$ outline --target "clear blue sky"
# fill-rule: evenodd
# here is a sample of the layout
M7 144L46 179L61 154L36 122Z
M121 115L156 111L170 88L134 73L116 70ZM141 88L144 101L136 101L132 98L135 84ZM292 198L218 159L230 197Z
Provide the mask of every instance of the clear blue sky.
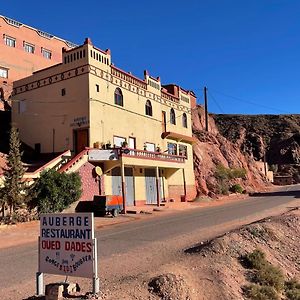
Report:
M266 113L270 114L289 113L300 113L300 0L218 0L171 0L147 0L71 1L67 0L35 1L6 0L1 2L0 14L7 16L78 44L82 43L85 37L91 37L94 44L102 49L110 48L112 52L112 60L115 65L143 79L143 69L148 69L152 76L160 76L163 84L176 83L187 89L194 90L198 97L198 102L203 103L203 86L207 85L209 92L209 111L217 113L242 113L249 114Z

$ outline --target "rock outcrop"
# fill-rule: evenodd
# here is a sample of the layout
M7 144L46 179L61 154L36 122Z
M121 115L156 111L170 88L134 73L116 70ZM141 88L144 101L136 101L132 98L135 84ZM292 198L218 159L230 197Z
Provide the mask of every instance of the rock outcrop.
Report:
M218 183L215 177L215 172L218 165L222 165L228 168L241 168L246 170L246 179L235 179L236 183L238 183L246 190L250 191L260 189L266 186L266 183L263 175L256 166L254 159L250 155L242 153L239 143L233 143L220 134L213 118L209 116L209 130L208 132L204 130L205 124L204 108L199 106L192 112L193 126L193 135L197 138L197 142L194 146L194 167L197 187L198 195L213 195L213 194Z

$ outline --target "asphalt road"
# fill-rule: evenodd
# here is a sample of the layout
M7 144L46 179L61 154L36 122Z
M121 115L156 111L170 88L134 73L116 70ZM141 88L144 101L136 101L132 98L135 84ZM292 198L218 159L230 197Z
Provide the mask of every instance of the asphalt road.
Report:
M140 246L144 246L155 241L162 241L181 235L186 235L198 228L212 228L215 226L224 224L231 221L241 221L247 217L283 205L287 207L291 206L291 202L300 198L300 185L283 188L278 192L263 194L241 201L236 201L220 206L194 209L166 215L162 212L162 216L130 222L99 230L95 234L98 240L99 261L104 258L126 252ZM10 286L11 288L29 281L34 282L37 268L37 244L33 243L27 245L4 249L0 250L0 295L2 290Z

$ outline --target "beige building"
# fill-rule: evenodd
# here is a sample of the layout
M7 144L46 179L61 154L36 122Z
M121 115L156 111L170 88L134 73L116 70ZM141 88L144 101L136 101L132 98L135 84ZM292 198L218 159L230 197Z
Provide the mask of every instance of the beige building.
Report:
M63 50L61 63L33 73L33 75L14 82L12 113L12 119L19 129L21 140L37 152L46 153L58 153L69 149L77 155L76 160L84 155L89 163L99 167L100 173L99 194L108 195L125 195L127 205L154 204L172 198L177 200L186 198L190 200L195 197L195 184L192 147L194 140L192 136L191 109L195 106L196 98L193 92L185 90L176 85L162 85L159 77L152 77L145 71L143 80L112 65L110 50L102 51L94 46L88 38L84 44L70 50Z

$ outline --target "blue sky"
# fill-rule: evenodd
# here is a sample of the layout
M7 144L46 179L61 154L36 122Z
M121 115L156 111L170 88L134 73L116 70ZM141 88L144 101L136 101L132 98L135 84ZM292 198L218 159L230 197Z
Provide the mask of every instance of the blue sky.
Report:
M187 89L194 90L198 97L198 102L203 104L203 86L208 86L209 110L216 113L270 114L291 113L300 113L300 1L296 0L204 0L159 0L117 0L101 1L97 0L81 1L34 1L9 0L1 3L0 14L7 16L78 44L82 43L85 37L91 37L94 44L102 49L110 48L112 52L112 60L115 65L143 79L143 69L148 69L152 76L160 76L163 84L176 83Z

